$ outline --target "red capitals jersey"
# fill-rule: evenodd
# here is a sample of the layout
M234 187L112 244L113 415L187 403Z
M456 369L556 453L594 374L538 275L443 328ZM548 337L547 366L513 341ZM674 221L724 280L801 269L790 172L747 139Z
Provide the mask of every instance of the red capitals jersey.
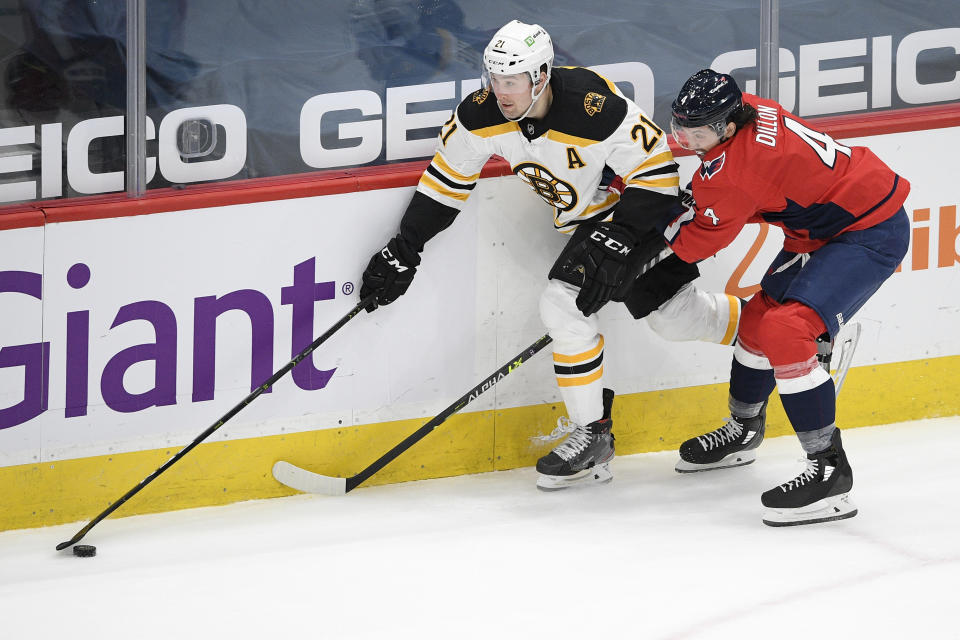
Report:
M897 175L866 147L847 147L811 127L808 123L784 110L775 102L744 93L743 100L757 109L758 117L726 141L705 154L692 182L696 207L689 209L669 226L665 234L674 252L684 261L693 262L709 257L732 242L745 224L765 222L781 227L785 234L784 249L796 253L812 252L843 232L868 228L891 217L903 204L909 191L909 182Z

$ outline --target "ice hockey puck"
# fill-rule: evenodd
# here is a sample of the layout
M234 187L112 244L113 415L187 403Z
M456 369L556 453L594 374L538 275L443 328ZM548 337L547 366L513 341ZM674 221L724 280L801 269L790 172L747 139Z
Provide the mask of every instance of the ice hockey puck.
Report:
M96 554L96 547L92 545L77 545L73 547L73 555L80 557L94 557Z

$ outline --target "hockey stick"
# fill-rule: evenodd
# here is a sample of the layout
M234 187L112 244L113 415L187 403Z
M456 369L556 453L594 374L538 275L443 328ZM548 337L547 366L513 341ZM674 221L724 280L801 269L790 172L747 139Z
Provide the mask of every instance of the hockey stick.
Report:
M436 428L452 415L459 411L486 391L494 386L504 377L519 367L553 340L549 335L544 335L461 397L424 425L367 467L355 475L345 478L332 477L313 473L284 461L277 461L273 467L273 476L281 483L299 491L329 495L344 495L364 482Z
M375 295L371 295L361 301L324 333L247 396L189 444L120 498L109 506L74 535L70 540L57 545L56 550L62 550L80 541L91 529L188 453L258 397L315 350L367 306Z

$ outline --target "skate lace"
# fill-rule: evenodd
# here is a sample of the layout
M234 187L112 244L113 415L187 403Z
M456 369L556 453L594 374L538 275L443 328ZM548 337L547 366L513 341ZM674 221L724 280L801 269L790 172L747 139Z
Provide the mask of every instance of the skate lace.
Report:
M784 492L801 487L805 484L812 481L816 478L818 470L818 460L806 459L806 469L800 475L786 483L782 484L779 488Z
M743 426L731 416L726 418L723 426L713 431L698 437L697 440L705 450L710 450L721 446L738 438L743 433Z
M557 421L557 426L549 434L533 436L532 440L541 443L546 443L553 442L562 438L568 434L572 433L577 429L578 425L572 421L566 416L560 416Z
M567 439L558 447L553 451L565 461L569 460L587 448L591 442L591 438L592 434L584 427L576 426L574 430Z

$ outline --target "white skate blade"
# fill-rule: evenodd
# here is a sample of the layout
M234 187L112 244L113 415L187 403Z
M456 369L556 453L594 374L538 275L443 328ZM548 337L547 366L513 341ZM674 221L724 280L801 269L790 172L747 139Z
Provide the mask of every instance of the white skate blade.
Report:
M756 450L749 450L730 454L718 462L705 464L697 464L680 459L675 466L675 470L679 473L689 473L742 466L750 464L756 460Z
M835 344L835 350L838 343L841 351L839 360L837 364L837 369L833 375L835 387L835 393L838 397L851 365L853 356L856 350L862 332L862 328L859 322L848 324L844 329L844 336L842 341L838 338Z
M609 462L603 463L569 476L555 476L540 474L537 480L537 488L543 491L556 491L565 489L574 486L588 484L602 484L611 482L613 477L612 473L609 468Z
M854 517L858 512L857 508L849 501L848 494L845 493L818 501L810 505L793 509L768 509L763 516L763 523L775 527L811 524L827 522Z
M308 471L284 461L279 461L274 464L272 471L274 478L279 482L289 487L303 492L337 496L346 495L346 479L326 476Z

